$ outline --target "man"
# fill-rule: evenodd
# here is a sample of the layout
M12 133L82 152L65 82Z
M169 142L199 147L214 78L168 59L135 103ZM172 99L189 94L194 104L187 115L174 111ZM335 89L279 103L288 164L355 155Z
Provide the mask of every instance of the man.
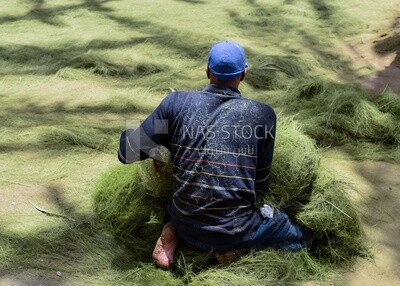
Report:
M174 172L173 194L168 207L170 220L165 226L153 252L153 258L157 266L168 269L172 266L175 252L180 238L199 249L216 251L217 259L221 262L236 258L238 251L243 249L272 247L296 250L305 246L305 236L301 229L290 221L286 214L267 205L258 209L256 199L258 193L268 192L268 180L273 156L276 120L275 112L270 106L242 97L238 89L241 81L245 78L247 67L244 49L237 43L225 41L214 44L209 53L206 74L211 83L201 92L174 92L167 96L150 116L136 130L128 129L122 133L120 141L119 160L124 163L130 163L154 156L155 147L162 145L170 149Z

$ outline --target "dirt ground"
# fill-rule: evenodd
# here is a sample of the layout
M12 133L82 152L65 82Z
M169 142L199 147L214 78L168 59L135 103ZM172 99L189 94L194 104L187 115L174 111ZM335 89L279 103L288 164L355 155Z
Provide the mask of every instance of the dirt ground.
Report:
M357 199L362 215L362 220L366 234L370 243L373 257L371 260L361 260L356 263L355 268L344 274L345 284L352 285L400 285L400 222L398 218L400 214L400 165L383 162L356 162L344 159L337 159L337 154L333 152L326 162L327 166L352 180L359 191ZM390 26L378 29L377 33L361 35L358 42L351 38L346 44L347 53L351 58L355 68L361 76L356 80L366 88L378 94L386 90L391 90L400 96L400 16L391 21Z
M351 39L346 43L344 48L346 52L352 60L355 69L361 76L356 80L366 88L378 93L387 90L391 90L400 96L400 17L396 17L390 27L382 28L378 34L363 34L358 41Z
M371 260L360 259L351 270L344 274L345 284L352 285L400 285L400 222L398 218L400 214L400 166L396 164L369 161L357 162L343 158L339 158L337 153L331 152L324 160L324 164L329 168L335 172L350 179L358 191L354 197L362 215L361 217L365 232L371 247L371 251L373 256Z

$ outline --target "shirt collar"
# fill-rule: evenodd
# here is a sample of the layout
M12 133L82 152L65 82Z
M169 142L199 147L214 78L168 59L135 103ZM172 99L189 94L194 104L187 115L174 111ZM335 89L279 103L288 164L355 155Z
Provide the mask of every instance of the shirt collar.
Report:
M239 97L241 96L241 94L239 90L235 88L227 87L222 85L216 84L209 84L202 90L205 92L215 93L225 95Z

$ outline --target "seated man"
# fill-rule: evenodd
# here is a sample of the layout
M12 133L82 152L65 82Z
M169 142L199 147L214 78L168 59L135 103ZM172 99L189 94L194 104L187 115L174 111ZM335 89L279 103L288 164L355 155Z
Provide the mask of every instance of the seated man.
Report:
M124 163L130 163L152 157L156 146L162 145L170 150L174 170L173 175L173 192L168 208L170 220L165 226L153 252L153 259L158 266L167 269L172 266L175 252L180 238L197 248L218 253L217 259L221 261L235 257L237 250L256 248L274 247L296 250L305 246L305 235L301 229L290 221L286 214L267 205L257 208L257 193L268 192L268 179L273 158L276 118L274 110L268 105L242 97L238 89L240 83L245 77L247 66L244 49L237 43L225 41L217 43L210 49L206 73L210 83L203 91L173 92L167 96L149 117L136 130L128 129L123 132L120 139L119 160Z

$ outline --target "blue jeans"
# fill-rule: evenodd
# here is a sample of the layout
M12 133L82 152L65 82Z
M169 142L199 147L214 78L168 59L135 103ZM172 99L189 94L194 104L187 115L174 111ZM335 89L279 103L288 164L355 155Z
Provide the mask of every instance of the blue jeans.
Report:
M206 243L201 239L202 235L195 235L196 231L195 229L188 226L184 227L185 231L180 233L179 228L183 226L175 227L184 240L188 243L197 248L208 251L211 250L217 250L226 251L236 249L255 249L259 250L271 247L279 249L294 250L299 250L307 247L310 241L308 234L292 221L285 212L267 206L268 208L268 213L264 213L263 207L257 214L259 217L258 224L253 227L253 231L243 236L238 237L228 234L224 236L216 235L214 239L210 239L216 243L214 245L209 243L210 237L214 237L214 234L210 233L208 236L208 242ZM188 233L195 234L190 236L184 235Z
M254 233L251 241L249 241L243 245L244 248L265 249L263 248L271 247L279 249L298 250L307 247L310 241L308 234L297 225L291 221L287 214L277 209L273 209L273 216L269 217L260 216L262 217L261 223L258 228Z

